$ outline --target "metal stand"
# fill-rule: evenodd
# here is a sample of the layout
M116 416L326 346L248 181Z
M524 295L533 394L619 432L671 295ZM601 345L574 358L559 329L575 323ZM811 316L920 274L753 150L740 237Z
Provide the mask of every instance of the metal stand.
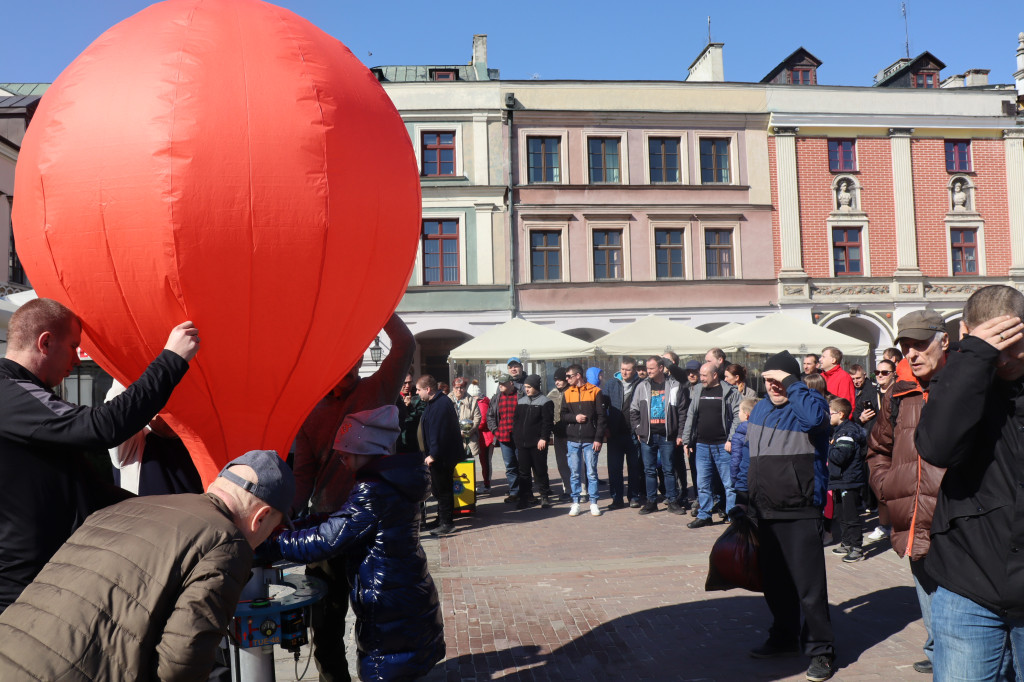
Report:
M308 643L307 633L310 606L325 596L327 587L320 579L303 575L283 575L283 569L293 565L283 563L273 567L253 567L253 576L244 588L233 621L233 640L229 646L233 682L275 682L274 645L278 644L290 651L297 653L301 646Z

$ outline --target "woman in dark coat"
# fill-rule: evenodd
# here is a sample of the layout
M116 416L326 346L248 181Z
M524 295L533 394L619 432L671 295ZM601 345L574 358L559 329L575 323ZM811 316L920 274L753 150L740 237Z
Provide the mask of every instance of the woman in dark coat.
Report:
M397 410L393 405L348 416L339 430L334 447L356 472L356 485L344 506L325 520L319 516L305 529L283 532L276 541L282 555L289 560L304 563L319 561L338 555L344 556L351 586L351 601L356 624L360 679L366 681L414 680L427 674L445 654L443 627L436 588L428 571L426 558L419 541L420 505L429 491L429 476L420 453L404 453L385 456L398 434Z

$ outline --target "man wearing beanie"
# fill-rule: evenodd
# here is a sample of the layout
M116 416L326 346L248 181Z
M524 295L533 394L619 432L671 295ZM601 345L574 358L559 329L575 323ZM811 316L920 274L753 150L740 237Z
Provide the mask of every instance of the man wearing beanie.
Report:
M546 508L551 506L550 497L550 488L547 464L547 453L553 428L554 410L554 402L541 392L541 380L539 375L531 374L524 379L524 394L518 401L514 415L512 434L517 451L517 458L519 466L519 499L516 508L523 509L538 503L538 499L533 496L533 482L535 478L540 495L539 503Z
M0 680L47 680L208 679L218 648L249 576L255 550L287 516L296 488L291 470L274 451L254 450L228 463L204 494L180 494L134 498L92 513L0 618Z
M562 485L562 493L559 501L567 501L571 499L570 488L571 471L569 467L567 458L568 446L566 436L566 423L561 418L561 410L564 393L569 384L566 375L566 368L559 367L554 370L553 376L554 388L546 394L552 401L554 410L553 441L556 465Z
M829 614L825 565L822 547L823 513L828 478L827 457L829 430L829 409L824 397L799 380L801 366L787 350L770 357L765 364L763 373L767 394L754 408L749 417L748 436L750 455L748 482L750 509L758 521L760 548L759 563L766 602L773 616L767 642L749 653L753 658L771 658L798 655L801 651L812 659L806 677L810 682L820 682L834 676L834 638ZM801 628L801 611L805 620Z

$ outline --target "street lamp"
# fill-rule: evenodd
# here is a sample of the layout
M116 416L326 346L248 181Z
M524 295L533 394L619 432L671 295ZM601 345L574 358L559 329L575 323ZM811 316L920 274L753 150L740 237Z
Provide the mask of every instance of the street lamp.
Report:
M380 363L382 358L382 348L380 342L379 336L376 336L373 345L369 348L371 360L377 365L381 364Z

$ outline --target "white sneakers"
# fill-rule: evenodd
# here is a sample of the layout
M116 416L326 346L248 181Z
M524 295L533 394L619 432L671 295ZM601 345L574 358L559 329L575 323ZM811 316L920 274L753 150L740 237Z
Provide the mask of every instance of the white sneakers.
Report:
M569 515L574 517L580 515L580 507L579 503L574 502L571 506L569 511Z
M601 516L601 511L597 503L590 503L590 512L592 516Z
M874 531L867 535L867 539L873 541L877 541L890 535L890 530L882 526L877 526Z

